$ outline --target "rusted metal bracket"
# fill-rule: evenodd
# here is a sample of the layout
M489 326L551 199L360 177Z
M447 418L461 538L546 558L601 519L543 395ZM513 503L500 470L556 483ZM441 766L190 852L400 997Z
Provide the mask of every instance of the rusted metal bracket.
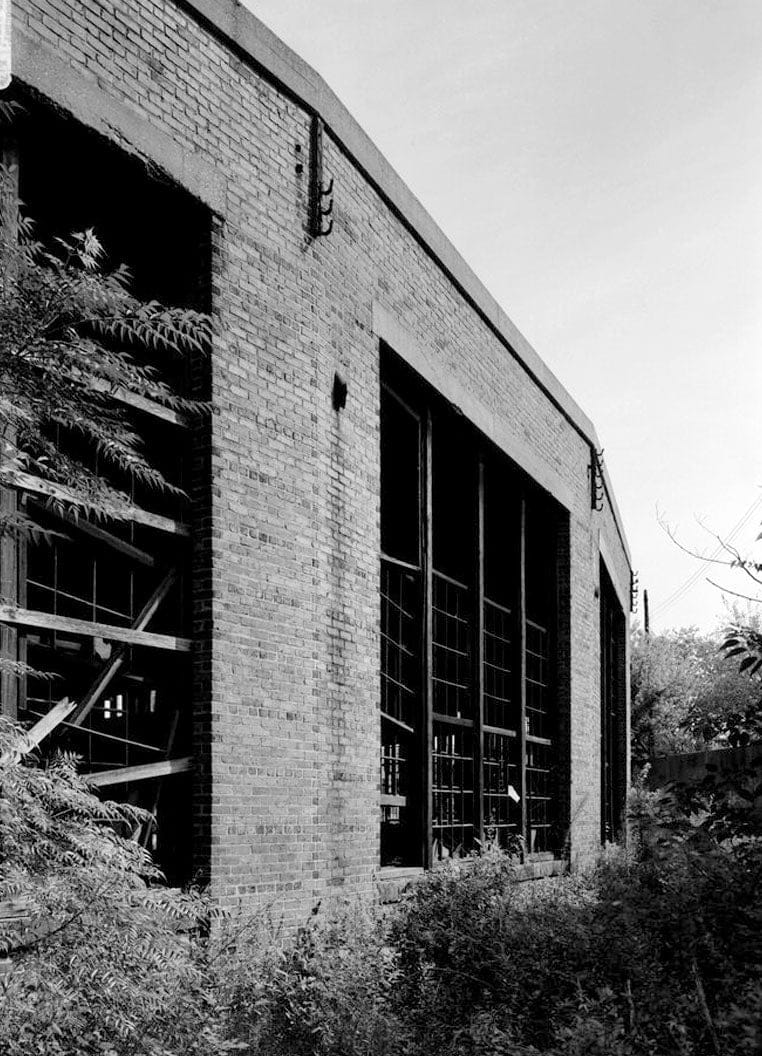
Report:
M310 151L310 195L309 199L310 219L310 232L313 237L326 237L332 232L334 219L333 213L334 203L333 193L334 181L332 177L326 186L324 181L323 154L324 121L314 113L311 120Z
M637 613L639 589L639 577L636 571L631 570L630 575L630 613Z

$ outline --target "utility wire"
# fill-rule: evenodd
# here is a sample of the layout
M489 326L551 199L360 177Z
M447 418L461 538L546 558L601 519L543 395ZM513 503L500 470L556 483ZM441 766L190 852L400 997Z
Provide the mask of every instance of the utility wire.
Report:
M707 557L700 559L701 563L697 569L690 575L682 585L677 588L663 601L654 608L654 615L660 615L684 597L696 584L704 574L704 566L709 562L716 559L725 549L724 543L730 543L745 526L755 511L762 503L762 494L760 494L736 523L728 534L725 540Z

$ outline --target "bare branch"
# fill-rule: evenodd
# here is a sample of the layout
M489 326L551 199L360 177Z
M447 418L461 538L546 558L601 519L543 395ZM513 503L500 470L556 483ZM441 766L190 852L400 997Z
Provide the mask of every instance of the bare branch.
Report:
M754 597L737 592L723 586L707 577L707 582L718 589L725 594L729 594L740 599L750 601L756 604L762 604L762 597Z

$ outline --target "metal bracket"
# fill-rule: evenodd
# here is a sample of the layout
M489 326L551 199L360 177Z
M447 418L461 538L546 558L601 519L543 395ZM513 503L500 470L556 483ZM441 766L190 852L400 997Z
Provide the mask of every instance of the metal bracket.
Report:
M603 457L604 452L602 448L599 452L591 446L591 460L589 470L590 474L591 496L591 509L600 512L603 508L605 489L603 473L604 462Z
M323 147L324 123L318 115L314 114L311 119L310 195L309 203L310 215L309 231L313 237L327 237L333 229L334 218L333 214L334 202L333 194L334 182L333 176L326 186L324 182L323 161Z
M637 613L639 589L639 574L635 571L631 570L630 577L630 613Z

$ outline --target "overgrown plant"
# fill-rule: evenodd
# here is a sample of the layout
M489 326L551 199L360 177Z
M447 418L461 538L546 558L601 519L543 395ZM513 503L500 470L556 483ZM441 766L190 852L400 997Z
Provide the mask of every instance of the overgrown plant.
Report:
M130 274L124 266L104 272L102 246L92 230L57 239L51 249L33 238L34 224L17 211L11 170L2 171L0 246L2 265L0 278L0 483L14 484L18 473L30 473L67 490L67 502L90 515L128 518L133 507L128 487L120 488L109 482L109 472L162 491L173 487L151 463L130 420L130 410L118 397L129 393L186 413L197 413L204 405L178 395L162 377L163 361L207 351L213 328L209 316L191 309L169 308L154 301L143 303L129 292ZM97 467L58 439L82 436L98 458Z
M11 1055L216 1056L233 1052L261 1056L753 1056L762 1045L762 911L758 898L762 844L736 825L717 795L636 790L630 808L633 849L609 848L593 872L536 884L517 884L511 860L495 850L460 866L451 863L428 873L391 917L350 908L336 919L317 912L293 938L260 926L259 920L232 920L203 937L208 908L202 897L163 890L148 856L128 838L140 812L96 800L64 756L43 767L16 752L22 731L0 726L3 837L6 841L0 899L24 894L30 904L30 921L5 928L1 939L13 952L13 969L0 984L0 1048Z
M736 640L728 655L723 654L720 636L699 633L697 627L646 635L637 627L631 637L632 751L634 764L642 765L654 756L743 744L761 733L760 684L741 644ZM741 670L733 660L742 657Z
M164 367L208 350L213 330L210 316L188 308L168 308L154 301L144 303L130 294L130 273L124 266L106 272L102 247L92 229L55 240L50 248L34 238L34 223L23 215L15 195L15 172L11 167L0 169L0 486L17 487L32 477L48 486L49 503L74 514L100 518L129 519L134 510L132 494L135 486L183 494L155 468L136 428L129 398L145 398L190 416L207 410L203 403L179 395L164 378ZM22 538L41 530L22 510L0 510L0 535ZM23 664L0 657L0 669L13 677L24 673Z
M9 1056L91 1054L188 1053L217 1051L206 1043L219 1042L208 1013L210 998L192 951L196 936L212 912L206 900L196 893L167 889L149 854L130 836L147 815L136 806L100 800L77 773L74 758L59 754L43 765L27 753L22 729L0 718L0 901L16 910L17 920L0 920L0 954L10 955L11 970L0 978L0 1050Z

